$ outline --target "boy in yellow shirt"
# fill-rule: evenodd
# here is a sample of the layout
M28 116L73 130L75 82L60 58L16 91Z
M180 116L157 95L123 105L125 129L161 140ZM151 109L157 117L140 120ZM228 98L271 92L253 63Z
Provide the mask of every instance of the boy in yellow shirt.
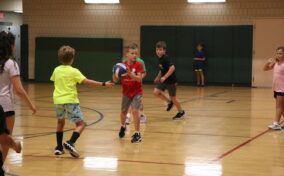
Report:
M56 136L57 138L57 145L55 149L55 155L59 155L64 154L63 147L70 152L71 156L77 158L80 156L74 146L75 143L84 129L85 125L82 114L80 108L79 100L77 94L77 84L83 84L91 86L104 86L108 88L113 87L114 84L110 82L99 82L92 80L87 79L79 70L71 66L74 60L75 50L69 46L62 46L58 52L58 56L59 60L62 65L56 67L50 79L52 81L54 81L54 85L55 87L53 95L53 99L55 106L56 115L58 119ZM65 114L71 123L75 123L76 127L73 132L71 138L62 145L63 135L63 131L65 123Z

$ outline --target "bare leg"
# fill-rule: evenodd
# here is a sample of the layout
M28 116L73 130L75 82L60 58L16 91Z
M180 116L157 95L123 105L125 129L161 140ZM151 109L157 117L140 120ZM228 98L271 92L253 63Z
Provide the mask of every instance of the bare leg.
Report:
M178 111L182 111L183 110L180 103L176 98L177 97L170 96L170 98L176 107Z
M280 122L281 117L283 113L283 106L284 96L277 96L276 99L276 111L275 122Z
M11 117L7 117L6 120L7 127L10 132L10 135L12 135L14 125L15 121L15 116L9 116ZM9 148L9 146L5 145L3 145L2 148L3 149L2 152L3 158L3 162L5 161L8 154Z
M58 119L57 124L57 132L62 132L64 128L65 124L65 119L64 118L62 119Z
M22 148L21 147L21 143L18 141L14 141L10 136L6 134L2 134L0 137L0 145L1 143L2 147L11 148L17 152L18 153L20 153Z
M153 93L154 95L162 100L167 102L168 104L170 101L170 99L165 96L162 91L156 88L155 88Z
M74 131L75 132L80 133L81 134L85 128L85 122L83 121L78 122L76 123L76 127Z
M204 82L205 79L203 71L198 72L200 73L201 83L201 85L204 85L205 80Z
M134 119L135 131L139 132L140 130L140 123L139 110L137 109L132 109L133 119Z
M199 71L194 71L196 72L197 84L198 85L200 85L200 76Z
M121 116L121 125L124 126L125 124L127 111L122 111L121 114L120 118Z

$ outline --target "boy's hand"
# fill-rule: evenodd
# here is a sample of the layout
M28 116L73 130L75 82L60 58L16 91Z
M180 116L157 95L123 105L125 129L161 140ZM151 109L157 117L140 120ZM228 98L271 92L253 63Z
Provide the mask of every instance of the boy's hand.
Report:
M167 79L165 77L161 77L160 82L162 83Z
M108 82L105 82L105 87L110 88L112 88L115 84L110 81L106 81Z
M32 112L32 115L35 115L37 111L34 105L33 104L31 108L30 108Z
M156 83L156 84L160 82L160 79L159 78L155 78L154 83Z

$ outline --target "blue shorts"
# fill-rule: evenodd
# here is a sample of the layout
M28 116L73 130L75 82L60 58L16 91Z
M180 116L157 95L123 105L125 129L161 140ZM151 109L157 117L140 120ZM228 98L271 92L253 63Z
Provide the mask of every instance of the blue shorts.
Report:
M194 61L194 70L197 71L203 71L205 67L205 65L204 61Z
M59 119L64 119L67 113L68 120L72 123L76 123L84 120L83 119L82 113L80 109L80 105L78 104L57 104L55 105L56 117Z

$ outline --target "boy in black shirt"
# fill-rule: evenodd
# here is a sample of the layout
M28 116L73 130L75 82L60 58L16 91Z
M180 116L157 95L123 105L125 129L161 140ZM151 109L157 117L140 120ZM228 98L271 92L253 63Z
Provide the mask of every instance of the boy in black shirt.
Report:
M159 59L159 66L160 70L157 76L153 82L157 84L155 89L154 90L154 95L167 102L168 103L167 110L169 112L172 108L174 104L179 112L173 117L174 121L176 119L184 118L185 112L182 108L180 103L179 102L176 98L176 91L177 81L175 71L175 67L168 56L166 54L166 43L163 41L159 41L156 45L156 53ZM167 89L169 93L169 98L164 95L163 92Z

